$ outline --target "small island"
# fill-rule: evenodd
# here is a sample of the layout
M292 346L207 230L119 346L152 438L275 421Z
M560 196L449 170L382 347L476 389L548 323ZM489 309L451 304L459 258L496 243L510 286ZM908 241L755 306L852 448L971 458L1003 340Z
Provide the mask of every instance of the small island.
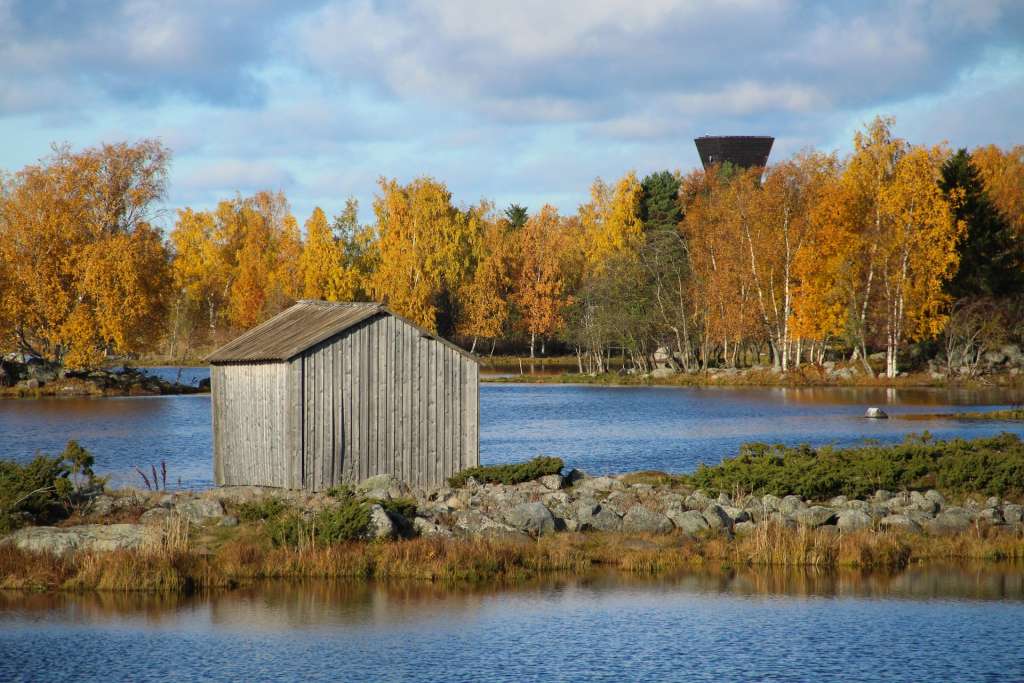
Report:
M3 461L3 523L9 532L0 543L0 588L41 590L190 591L241 586L258 579L343 578L358 580L395 578L452 583L508 583L562 571L583 575L599 567L646 575L696 567L748 566L845 567L892 571L927 562L999 561L1024 558L1024 476L1024 441L1005 435L986 439L941 441L916 436L899 445L843 449L746 445L736 457L686 475L646 472L593 476L565 468L559 458L540 457L525 463L470 468L431 488L413 488L389 474L315 493L236 485L203 491L170 491L156 469L143 475L145 488L108 491L92 472L92 456L74 442L58 457L39 456L27 466Z

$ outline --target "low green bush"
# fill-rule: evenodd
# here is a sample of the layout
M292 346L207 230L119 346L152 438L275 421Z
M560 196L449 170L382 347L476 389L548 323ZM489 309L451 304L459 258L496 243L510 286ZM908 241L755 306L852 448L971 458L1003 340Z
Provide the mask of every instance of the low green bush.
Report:
M978 494L1017 497L1024 495L1024 442L1016 435L1005 433L995 437L964 440L935 441L927 434L908 436L903 443L895 445L868 444L852 448L812 448L808 446L789 447L756 443L743 445L737 457L725 460L715 467L702 465L691 475L684 477L687 484L713 492L794 495L820 500L837 495L864 497L879 489L896 490L919 490L935 488L949 495Z
M352 498L348 498L339 505L327 508L316 515L314 523L317 539L321 543L330 544L361 539L365 537L371 518L369 507L363 501Z
M277 546L295 547L301 544L315 541L320 544L328 545L365 538L371 519L371 513L366 501L353 497L346 497L337 504L320 511L310 519L304 516L297 510L285 505L278 507L265 504L259 512L268 514L264 517L252 517L250 521L265 521L264 530L272 545Z
M254 501L247 501L240 504L237 509L237 515L240 521L247 522L265 521L277 518L290 509L289 505L280 499L275 497L269 497Z
M411 520L416 516L417 510L417 505L415 500L408 498L395 498L391 499L376 501L381 505L384 510L390 514L395 514L400 515L406 519Z
M24 464L9 460L0 460L0 532L7 532L29 521L50 522L63 518L86 498L89 492L103 487L106 478L96 477L92 468L94 461L93 456L72 439L60 455L54 456L39 453L30 461Z
M448 479L448 484L455 488L463 487L470 477L481 483L491 483L514 484L530 481L549 474L559 474L565 465L561 459L556 457L539 456L523 463L474 467L461 471Z

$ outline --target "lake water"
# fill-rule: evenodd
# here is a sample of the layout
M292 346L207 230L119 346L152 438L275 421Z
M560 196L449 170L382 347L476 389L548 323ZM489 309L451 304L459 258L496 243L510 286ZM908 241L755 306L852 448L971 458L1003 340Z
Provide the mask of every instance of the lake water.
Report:
M690 574L656 580L636 580L613 575L545 581L511 590L448 590L427 584L273 584L198 597L97 594L31 595L0 592L0 681L616 681L889 681L1022 681L1024 671L1024 572L992 565L974 569L912 570L896 576L790 573Z
M906 433L928 431L939 438L986 436L1005 431L1024 434L1024 423L900 418L906 416L971 409L1002 409L1022 400L1019 394L996 391L953 391L921 389L829 388L721 388L607 387L484 383L481 387L481 461L486 464L522 460L541 453L563 457L567 464L595 474L647 469L681 472L734 455L742 442L853 445L867 438L888 442L900 441ZM99 470L113 475L114 483L141 483L133 468L167 463L169 484L197 488L211 486L210 404L208 395L72 399L0 400L0 457L30 458L35 451L59 453L68 439L76 439L96 455ZM867 405L883 406L894 419L869 421L862 417ZM181 380L191 384L208 375L206 368L185 368ZM163 368L152 371L173 380L179 369Z

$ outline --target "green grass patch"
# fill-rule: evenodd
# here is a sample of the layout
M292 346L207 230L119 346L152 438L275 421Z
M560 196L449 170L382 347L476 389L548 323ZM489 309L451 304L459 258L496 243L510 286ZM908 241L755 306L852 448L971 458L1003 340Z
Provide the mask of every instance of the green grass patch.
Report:
M1024 444L1018 436L1005 433L995 437L966 440L935 441L927 434L908 436L903 443L890 446L871 444L853 448L833 448L789 447L756 443L743 445L738 456L711 467L702 464L694 474L684 477L687 484L713 492L794 495L815 499L822 499L838 495L864 498L879 489L896 490L919 490L934 488L953 496L976 494L1016 497L1024 496Z
M458 488L464 486L470 477L481 483L491 483L514 484L530 481L549 474L560 474L564 464L562 459L555 457L539 456L523 463L475 467L464 470L449 478L448 482L451 487Z

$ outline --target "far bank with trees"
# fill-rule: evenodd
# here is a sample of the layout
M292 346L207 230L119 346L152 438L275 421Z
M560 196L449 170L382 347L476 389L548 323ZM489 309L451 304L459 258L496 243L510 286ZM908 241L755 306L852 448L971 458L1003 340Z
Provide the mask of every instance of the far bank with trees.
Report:
M686 173L667 171L592 183L589 200L568 216L551 206L496 208L490 201L458 205L442 181L380 179L371 225L360 224L357 203L349 198L334 217L318 207L301 224L279 190L224 199L212 208L163 211L171 153L158 141L106 145L81 151L59 146L38 163L2 177L0 216L0 349L68 370L86 370L134 359L192 360L301 299L380 301L420 326L454 340L480 355L571 356L581 374L701 373L759 367L787 376L808 367L891 381L909 370L930 379L969 378L1014 367L1024 341L1024 147L960 150L916 145L893 135L891 119L877 118L857 134L849 156L805 151L763 169L713 168Z

